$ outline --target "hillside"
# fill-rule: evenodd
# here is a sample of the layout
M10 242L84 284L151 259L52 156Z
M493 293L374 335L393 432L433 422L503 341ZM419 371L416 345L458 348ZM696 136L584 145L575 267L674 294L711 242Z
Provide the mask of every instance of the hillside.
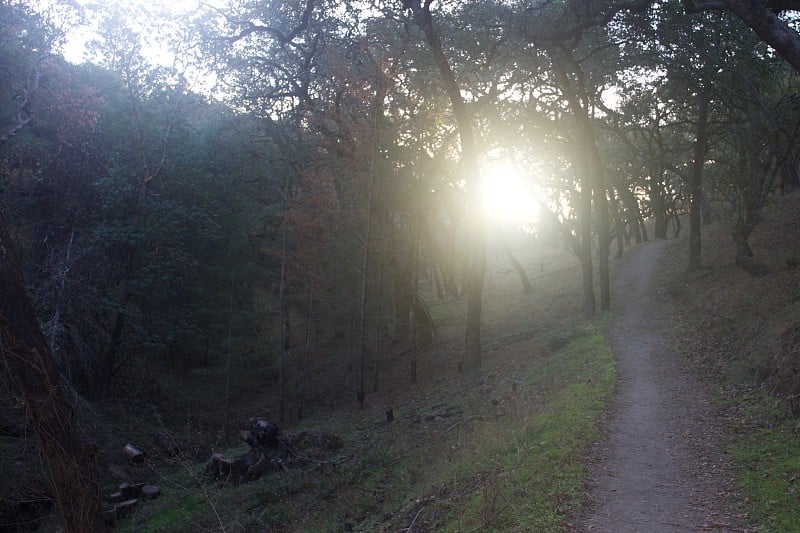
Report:
M158 482L165 492L162 499L144 506L123 523L123 530L169 531L226 530L348 531L397 530L571 530L586 501L587 466L592 462L615 387L616 368L604 334L615 312L591 324L579 319L578 266L570 255L531 248L517 252L529 269L534 291L525 296L514 271L498 257L493 260L486 296L485 368L481 379L467 381L457 372L463 302L433 302L431 308L440 336L419 356L418 384L401 383L409 361L400 358L389 362L401 385L369 396L364 411L348 401L285 430L291 435L301 430L337 435L344 443L340 449L319 452L319 462L234 487L202 477L202 466L187 464L150 471L144 466L130 475ZM716 431L724 452L732 452L736 491L750 502L749 515L740 513L735 520L766 525L768 530L784 530L796 524L792 506L775 498L790 498L797 468L792 435L797 427L788 404L769 394L784 389L777 368L798 299L797 269L789 256L796 243L795 195L777 199L753 239L755 251L774 271L763 279L752 279L733 264L733 253L722 223L705 230L705 267L699 274L685 274L684 239L641 246L665 246L668 259L657 272L658 294L665 308L665 327L675 349L715 401ZM731 525L731 516L717 516L717 530ZM386 409L392 409L394 420L387 423Z

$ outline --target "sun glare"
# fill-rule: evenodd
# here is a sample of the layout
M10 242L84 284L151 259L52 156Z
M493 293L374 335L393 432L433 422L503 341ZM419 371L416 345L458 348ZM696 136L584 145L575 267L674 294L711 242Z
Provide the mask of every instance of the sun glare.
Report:
M484 176L483 199L484 208L490 220L505 224L525 225L534 221L536 217L537 204L529 186L524 182L511 164L495 161L489 163Z

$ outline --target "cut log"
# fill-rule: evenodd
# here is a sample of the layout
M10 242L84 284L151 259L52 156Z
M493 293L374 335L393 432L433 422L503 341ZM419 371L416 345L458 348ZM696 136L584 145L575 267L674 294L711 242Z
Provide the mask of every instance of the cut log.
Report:
M141 492L143 499L155 499L159 497L161 493L160 488L155 485L144 485Z
M215 479L226 479L238 483L246 468L243 460L239 459L233 459L220 453L214 453L205 470L205 474Z
M141 497L142 490L144 486L144 483L140 483L132 484L124 483L119 486L119 491L122 495L122 499L125 500L137 499Z
M127 458L129 462L133 464L140 463L144 461L144 452L140 449L132 444L129 443L124 446L122 451L123 455Z
M136 499L130 499L119 503L115 505L116 517L121 518L129 514L140 500Z

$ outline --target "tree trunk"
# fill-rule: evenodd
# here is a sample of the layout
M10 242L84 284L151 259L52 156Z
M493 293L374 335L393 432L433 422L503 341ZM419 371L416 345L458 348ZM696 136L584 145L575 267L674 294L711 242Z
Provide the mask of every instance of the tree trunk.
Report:
M306 311L307 315L305 334L303 370L298 401L298 420L302 419L304 415L303 411L305 402L305 398L308 379L309 361L312 348L313 302L313 275L309 291L307 307Z
M596 305L594 289L593 272L592 244L591 221L591 188L587 179L582 179L581 184L580 236L580 256L582 267L583 307L584 316L588 318L594 316L596 309Z
M75 415L75 406L60 376L56 364L26 292L22 272L12 251L12 246L4 220L0 217L0 327L0 345L13 377L21 392L36 432L39 450L51 473L56 500L67 532L105 531L101 505L94 446L83 439Z
M775 12L768 8L763 0L724 0L725 4L765 42L769 45L798 72L800 72L800 34L787 24L786 20L781 20ZM789 9L797 9L796 4Z
M654 238L659 239L667 239L667 227L666 204L664 198L664 193L660 178L662 174L660 170L656 170L650 177L649 181L650 195L652 206L653 214L655 218L654 233Z
M698 270L701 266L701 220L702 198L702 176L708 142L708 107L710 95L709 87L705 86L700 89L698 96L698 114L694 158L689 184L690 194L690 225L689 248L689 258L688 271Z
M419 335L418 312L416 303L418 298L418 278L419 256L418 248L419 244L419 221L416 216L414 222L412 256L412 284L413 282L411 313L411 344L410 381L413 384L417 383L417 365L419 346Z
M601 279L601 306L610 306L608 275L608 253L609 243L608 210L601 164L591 127L588 111L588 97L581 83L580 67L574 59L570 51L563 47L550 47L547 51L564 94L577 125L577 157L580 163L581 202L580 219L581 258L583 273L583 291L584 315L591 318L596 311L593 275L592 246L592 196L597 207L598 221L598 234L600 243L599 272ZM563 65L569 65L574 81Z
M224 427L226 442L230 437L230 386L232 353L232 328L233 302L234 301L232 276L231 278L229 298L228 323L226 355L225 380L224 415Z
M749 235L753 228L747 223L737 223L734 228L732 235L736 248L735 261L736 265L755 277L762 277L769 273L768 268L762 263L754 258L753 252L749 245L748 240Z
M522 283L525 294L532 294L532 288L525 270L521 263L517 260L512 251L505 236L500 235L501 245L506 255L519 276Z
M285 392L284 388L285 374L286 336L286 322L287 316L286 311L286 273L287 251L287 233L285 217L282 224L281 268L279 282L279 302L278 353L278 388L279 404L278 409L280 422L285 422ZM286 193L288 196L288 187Z
M363 408L365 399L365 379L366 343L366 335L367 329L366 325L367 315L367 294L368 272L370 248L370 237L372 205L372 195L371 184L370 188L367 209L367 218L365 227L364 244L362 254L361 276L359 300L359 333L358 337L359 341L359 379L357 396L360 409Z
M383 257L381 253L379 265L378 276L377 310L375 329L374 354L374 365L373 388L373 392L377 394L379 382L379 368L382 338L383 320L383 278L384 266Z
M394 250L395 258L395 264L393 284L394 323L393 342L405 342L409 339L410 333L410 325L409 318L411 310L412 300L412 267L411 263L412 257L410 251L406 250L402 245L400 250Z
M361 278L359 300L359 380L357 397L360 409L364 407L365 395L365 371L367 349L366 345L367 335L367 290L369 274L369 258L371 251L370 243L372 226L373 196L376 158L379 140L378 133L378 118L382 113L383 90L379 79L372 111L371 130L367 191L367 209L364 233L364 241L362 253Z
M441 76L444 88L451 102L461 145L461 167L466 179L468 222L469 234L468 257L468 268L465 289L467 301L464 358L464 369L466 374L473 376L478 373L481 365L481 317L482 299L486 268L485 237L485 225L481 199L482 183L478 162L473 131L471 115L462 97L456 78L444 53L440 38L433 25L429 1L421 5L420 0L403 0L403 6L412 10L415 22L423 31Z
M610 225L607 194L603 169L590 123L586 116L587 137L593 170L592 170L595 205L598 220L597 230L599 245L599 259L598 257L600 284L600 309L604 311L611 309L609 257L610 241Z

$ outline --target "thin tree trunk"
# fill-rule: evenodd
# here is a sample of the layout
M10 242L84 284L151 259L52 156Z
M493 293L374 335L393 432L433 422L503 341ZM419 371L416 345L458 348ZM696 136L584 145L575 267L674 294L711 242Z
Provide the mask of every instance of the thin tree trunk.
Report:
M373 392L378 392L379 376L380 350L382 341L383 313L383 277L384 269L383 254L381 254L381 259L379 264L378 281L377 307L376 326L374 348L374 369Z
M298 403L298 420L303 418L303 414L308 376L309 362L311 350L313 315L312 317L313 307L313 281L312 279L307 306L307 316L305 334L303 372Z
M233 299L233 283L231 283L229 298L228 329L227 336L226 358L225 381L224 415L225 433L226 442L230 437L230 384L231 364L232 354L231 356L232 333Z
M583 303L583 308L584 316L588 318L594 316L596 309L596 305L594 289L592 247L591 218L591 187L588 181L588 177L581 180L581 201L580 224L580 245L582 269Z
M361 278L359 301L359 379L357 395L357 400L360 408L363 408L365 400L365 370L366 348L366 324L367 302L367 289L370 243L371 218L372 208L372 188L370 184L370 189L368 194L367 217L364 238L364 244L362 253Z
M690 176L690 226L688 271L698 270L701 266L701 221L702 199L702 176L708 142L708 108L710 93L708 86L703 86L698 95L698 117L693 166Z
M411 335L412 339L411 354L410 377L411 383L417 383L417 363L419 346L418 317L417 309L418 291L418 271L419 255L418 251L419 237L419 221L415 216L413 238L412 282L413 284L411 314Z
M442 286L440 282L438 268L438 267L435 261L430 270L437 293L438 300L444 300L444 293L442 289Z
M594 178L593 182L594 190L595 210L598 219L597 228L599 247L600 309L604 311L610 310L611 306L609 260L610 246L610 225L607 192L602 164L599 155L594 136L591 130L591 124L587 115L585 126L587 130L587 141L590 152Z
M359 380L357 396L359 407L363 408L365 400L365 371L367 327L366 322L367 318L367 290L369 259L371 249L370 245L374 187L376 159L379 143L378 117L382 114L383 93L379 77L372 111L370 152L369 154L367 211L364 234L364 240L361 270L359 333L360 352L359 361Z
M658 168L650 177L649 183L650 187L650 197L652 201L652 208L655 219L654 232L655 239L667 239L667 226L666 205L664 199L664 193L661 182L661 172Z
M285 422L285 400L284 381L286 342L286 274L287 250L287 234L286 221L284 217L282 225L281 267L279 285L279 320L278 343L278 372L279 422ZM288 187L286 193L288 199Z
M50 470L57 503L67 532L74 533L105 531L97 473L96 453L93 445L85 441L79 429L75 414L74 402L60 376L53 356L27 295L21 270L12 251L12 245L4 220L0 217L0 327L0 348L10 368L12 375L22 394L37 437L39 450Z

